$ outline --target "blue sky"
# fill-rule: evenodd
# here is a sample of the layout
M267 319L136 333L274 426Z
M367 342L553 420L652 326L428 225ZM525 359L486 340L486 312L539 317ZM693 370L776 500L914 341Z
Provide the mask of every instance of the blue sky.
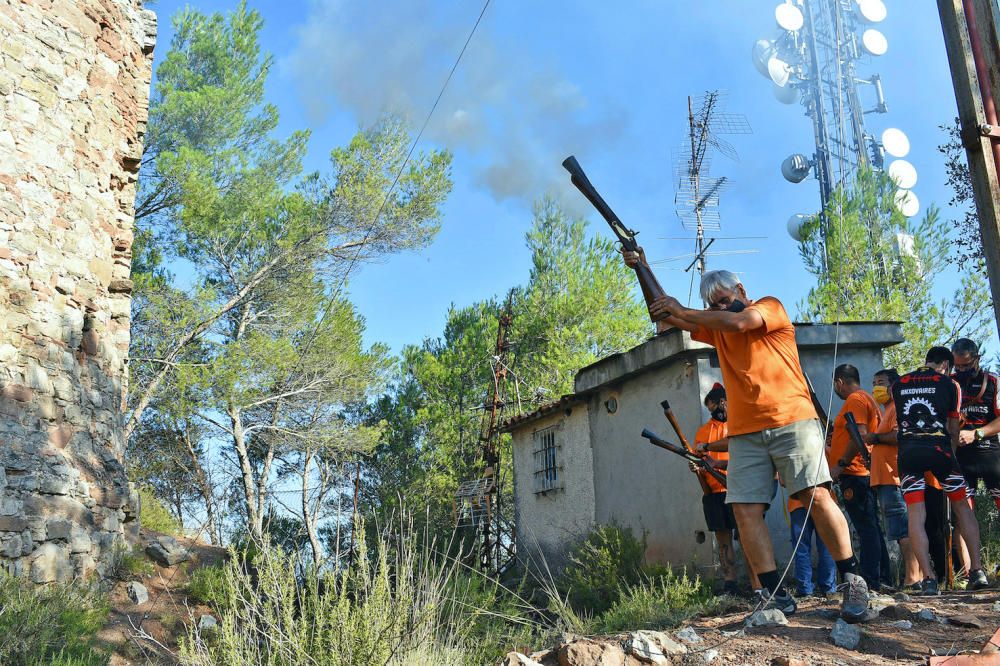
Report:
M749 60L752 43L777 31L772 13L779 0L687 0L619 2L493 0L419 148L450 148L454 153L454 191L444 207L441 232L429 248L361 268L352 278L349 292L367 322L367 340L386 342L395 350L441 332L450 304L463 305L499 294L527 279L530 259L522 239L531 222L531 202L550 192L593 220L593 233L607 233L605 226L570 187L559 162L574 153L619 216L637 231L651 261L691 252L692 242L663 239L687 235L674 212L671 152L685 136L687 96L713 89L727 90L727 111L744 113L755 133L729 138L740 154L739 163L716 157L712 173L732 180L721 204L723 236L763 236L767 239L716 243L720 249L758 248L759 254L709 258L709 267L740 271L751 296L776 295L793 311L812 283L784 226L791 213L815 213L819 199L816 180L790 185L780 175L779 162L791 152L813 153L812 127L801 106L780 105ZM330 149L346 143L357 129L385 108L407 114L415 125L423 120L482 6L476 1L267 0L249 4L266 19L261 43L277 59L266 93L282 114L281 133L309 127L312 132L307 168L325 170ZM954 119L956 108L935 3L885 0L890 15L879 27L889 40L888 54L860 65L859 75L881 74L890 113L867 115L868 128L876 134L893 125L909 134L922 210L936 202L951 219L942 159L936 148L944 136L938 126ZM232 10L236 0L185 3L161 0L153 7L161 19L156 63L167 51L172 31L169 18L185 4L206 12ZM686 300L690 276L657 267L663 287ZM945 276L940 295L955 284L954 276Z

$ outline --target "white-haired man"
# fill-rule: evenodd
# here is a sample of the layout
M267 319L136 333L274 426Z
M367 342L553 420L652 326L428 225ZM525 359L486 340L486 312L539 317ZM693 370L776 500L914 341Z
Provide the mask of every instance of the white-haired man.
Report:
M675 327L689 331L692 338L716 347L728 399L730 447L727 503L732 504L747 558L767 592L767 604L788 614L796 610L795 600L780 582L770 536L764 520L765 509L772 498L775 471L792 497L810 507L815 527L843 576L841 617L850 623L870 619L867 584L859 573L859 564L853 553L847 521L830 492L831 480L825 456L824 437L801 366L795 340L795 330L781 302L771 296L751 301L738 277L730 271L709 271L702 277L700 293L708 309L698 310L685 307L673 297L665 296L651 303L648 311L660 330ZM640 253L624 252L625 263L631 266L646 259Z

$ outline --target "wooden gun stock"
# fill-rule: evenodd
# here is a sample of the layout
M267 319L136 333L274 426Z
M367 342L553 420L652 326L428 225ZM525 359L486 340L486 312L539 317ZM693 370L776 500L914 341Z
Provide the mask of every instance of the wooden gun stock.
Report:
M590 181L574 156L568 156L561 165L571 174L571 182L591 203L605 219L625 251L638 251L639 248L635 239L636 233L625 226L597 191ZM659 298L664 297L665 293L646 261L642 259L634 268L647 306Z
M682 430L671 409L668 400L664 400L660 403L667 419L677 435L681 443L688 452L694 455L699 455L690 444L684 435ZM699 482L704 493L709 493L711 489L707 481L704 477L704 472L697 472Z
M714 478L725 488L728 484L725 476L720 472L711 466L704 458L691 453L685 449L662 439L647 428L642 431L642 436L655 445L676 454L697 465Z

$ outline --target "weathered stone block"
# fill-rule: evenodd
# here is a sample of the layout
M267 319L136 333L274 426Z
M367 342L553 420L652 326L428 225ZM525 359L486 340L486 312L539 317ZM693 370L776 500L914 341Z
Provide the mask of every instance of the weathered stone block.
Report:
M46 540L66 540L70 538L72 530L72 523L63 519L56 519L47 521L46 528Z
M168 536L160 536L146 547L145 552L149 557L162 566L172 566L190 559L190 553L184 548L174 539Z
M52 543L45 543L35 550L31 557L30 573L32 581L38 584L69 580L73 574L73 570L67 549Z
M17 516L0 516L0 532L21 532L27 528L27 521L25 518Z

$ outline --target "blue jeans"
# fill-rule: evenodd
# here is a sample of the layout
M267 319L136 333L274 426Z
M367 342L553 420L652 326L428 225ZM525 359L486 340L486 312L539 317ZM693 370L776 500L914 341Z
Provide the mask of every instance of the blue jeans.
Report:
M812 558L811 554L814 535L817 551L817 585L820 592L828 592L835 589L837 572L834 560L816 532L812 518L806 519L806 508L798 508L790 514L792 544L798 543L800 534L802 534L801 542L793 554L797 592L801 596L811 595L814 591Z
M874 492L869 483L869 476L840 475L839 483L846 511L860 541L860 566L863 577L872 591L879 591L883 582L883 573L888 584L889 575L888 566L889 559L883 532L878 517L878 508Z

